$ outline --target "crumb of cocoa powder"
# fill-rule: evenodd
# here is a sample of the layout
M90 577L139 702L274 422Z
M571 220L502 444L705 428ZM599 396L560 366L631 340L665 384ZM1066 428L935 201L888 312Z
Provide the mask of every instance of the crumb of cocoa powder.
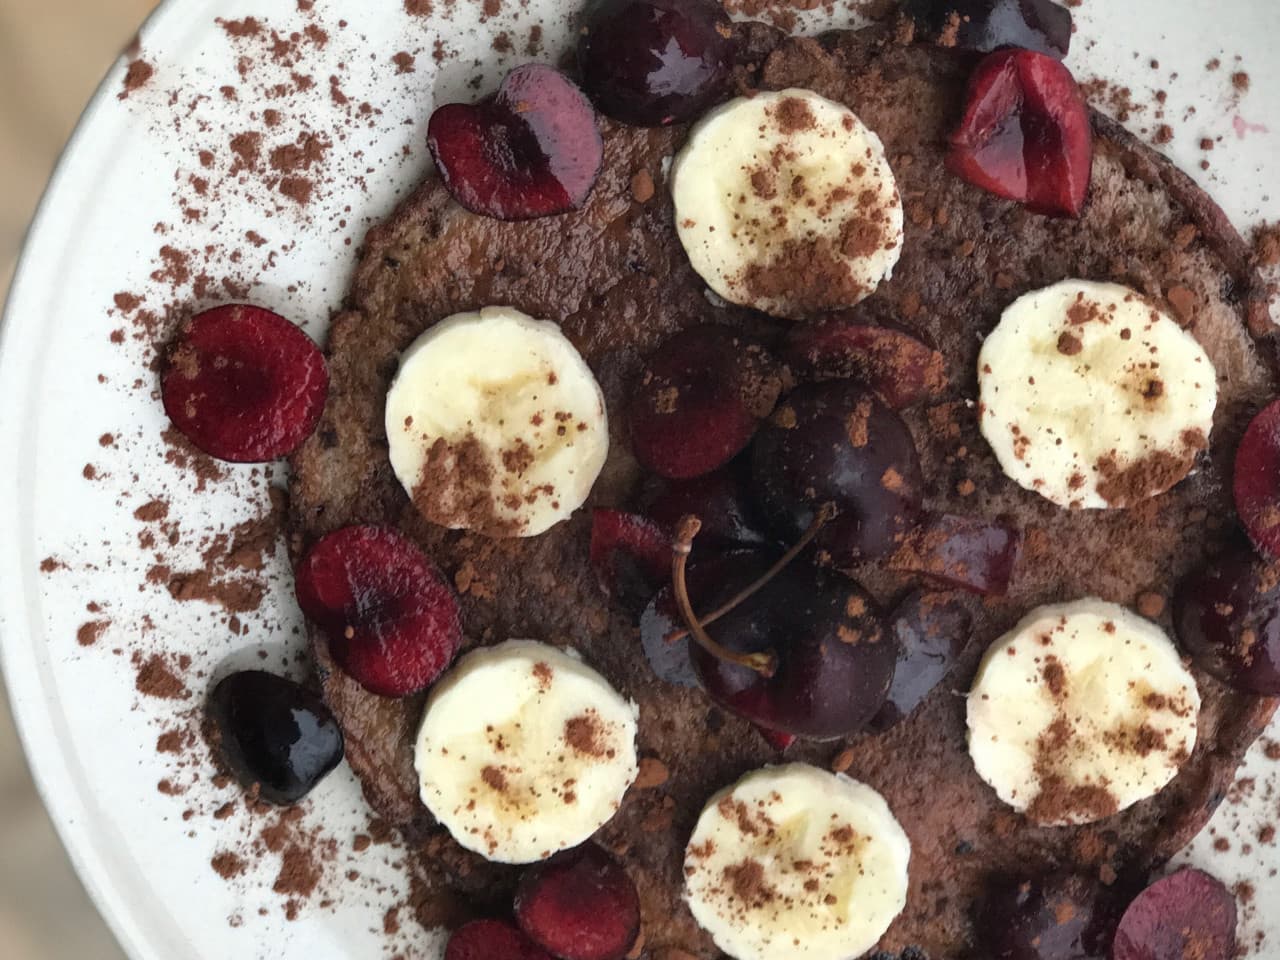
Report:
M128 65L123 83L123 90L116 96L120 100L125 100L133 93L146 85L154 75L154 67L146 61L139 58L131 61Z
M1138 612L1145 617L1154 619L1163 613L1166 603L1165 598L1158 593L1148 591L1139 594L1136 601Z
M1232 84L1236 91L1246 92L1250 89L1251 81L1250 75L1247 72L1237 71L1231 77Z
M1170 143L1174 138L1174 132L1171 126L1167 124L1161 124L1156 127L1153 137L1153 142L1158 145L1162 145Z
M137 690L146 696L170 700L187 699L192 695L168 661L162 655L154 654L144 659L139 653L135 658L135 665L137 670L135 684Z
M656 189L653 179L648 170L642 169L635 173L631 179L630 184L633 199L639 203L646 203L655 196Z
M83 623L78 629L76 635L77 642L81 646L91 646L97 643L101 636L111 625L111 620L97 620Z
M218 875L224 879L232 879L244 873L247 867L246 861L236 853L226 851L216 854L211 861L211 866Z
M565 725L564 736L565 742L577 752L590 756L603 756L606 750L602 738L603 732L598 718L592 711L569 719Z
M400 51L393 55L392 62L396 64L398 76L415 72L415 68L416 58L411 54L404 51Z

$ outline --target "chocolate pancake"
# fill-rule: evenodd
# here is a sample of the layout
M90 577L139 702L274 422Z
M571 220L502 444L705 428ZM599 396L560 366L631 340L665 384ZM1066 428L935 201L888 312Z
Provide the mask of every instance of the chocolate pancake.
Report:
M893 278L850 314L861 321L905 324L936 344L947 360L950 387L941 402L907 412L928 480L928 506L961 514L1011 518L1025 532L1025 547L1009 596L975 603L973 639L955 674L912 717L885 735L792 747L787 757L824 765L847 746L853 757L848 773L881 791L913 842L908 905L880 945L891 955L914 947L930 958L966 957L972 950L971 908L992 877L1066 865L1111 878L1144 872L1182 847L1206 822L1277 703L1237 694L1197 671L1203 702L1197 749L1168 789L1120 814L1086 828L1038 828L1003 805L973 769L965 744L965 691L983 649L1035 605L1092 595L1130 605L1147 590L1166 596L1233 533L1229 467L1247 419L1276 388L1263 288L1250 266L1248 248L1215 204L1173 166L1103 115L1095 114L1096 156L1089 204L1081 220L1047 219L974 188L944 170L946 137L959 118L970 60L952 50L896 43L880 29L795 40L754 24L740 28L756 58L741 80L765 88L807 87L850 106L883 140L908 213L904 251ZM625 404L643 357L666 337L689 325L714 321L775 341L788 324L710 301L679 245L663 180L664 160L680 147L684 129L642 130L604 122L605 170L583 210L525 224L493 221L461 210L434 176L368 237L346 310L334 319L328 347L332 392L321 427L292 461L295 546L350 523L392 523L414 538L457 584L470 645L526 636L575 647L641 709L640 749L666 763L671 778L657 789L635 789L597 839L621 855L641 891L647 956L718 956L681 901L683 848L704 802L715 790L779 757L746 722L716 709L700 690L668 687L653 675L640 650L633 617L612 607L589 566L587 509L537 539L498 541L433 526L417 514L391 471L383 422L384 398L401 352L429 326L456 312L502 303L559 323L593 368L610 405L612 449L589 506L627 507L635 501L641 474L628 451ZM1016 296L1068 277L1122 282L1171 305L1211 355L1221 383L1211 447L1192 475L1168 493L1128 511L1065 511L1007 479L977 429L975 360L982 340ZM424 922L437 923L505 902L519 869L487 863L457 847L418 801L412 743L425 698L380 700L330 666L323 635L314 641L327 697L347 733L347 755L375 811L402 830L415 854ZM888 604L914 582L869 566L848 571ZM652 198L633 196L632 177L645 170L660 187Z

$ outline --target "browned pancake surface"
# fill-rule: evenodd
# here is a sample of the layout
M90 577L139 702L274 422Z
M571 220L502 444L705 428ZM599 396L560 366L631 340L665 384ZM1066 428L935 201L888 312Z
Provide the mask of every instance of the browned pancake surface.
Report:
M850 105L883 140L908 213L904 251L893 278L851 315L906 324L934 342L947 357L951 386L946 401L908 414L932 493L929 506L966 514L1010 517L1025 529L1027 544L1010 597L975 604L974 640L956 674L913 717L885 736L853 738L850 774L881 790L913 841L909 904L881 944L889 952L917 945L933 958L964 957L970 946L969 910L990 876L1063 864L1103 873L1143 869L1180 848L1205 822L1276 703L1234 694L1198 672L1204 702L1198 748L1172 785L1160 795L1094 827L1037 829L1002 805L975 773L965 748L963 696L982 650L1034 605L1092 595L1129 605L1145 590L1169 597L1178 578L1202 563L1226 538L1233 521L1226 477L1247 416L1273 391L1273 378L1245 327L1250 315L1258 326L1261 293L1242 241L1218 210L1189 180L1106 118L1099 116L1091 203L1081 221L1045 219L966 185L943 170L946 135L961 113L966 61L946 50L886 43L879 32L783 41L758 74L763 87L803 86ZM510 225L466 214L432 178L386 223L370 232L346 312L335 319L328 346L333 390L323 423L294 461L294 520L298 546L348 523L386 522L408 531L458 585L470 644L525 636L573 646L641 707L640 752L662 759L672 775L659 789L635 790L598 839L623 855L640 888L649 956L675 946L703 958L717 953L680 901L683 846L707 796L750 769L779 760L747 724L714 708L700 691L670 688L655 679L641 655L631 618L611 610L588 565L589 510L535 540L495 541L434 527L418 517L390 470L382 408L399 353L432 324L458 311L505 303L560 324L597 373L611 411L612 453L589 505L627 505L641 480L626 443L624 404L643 356L675 330L705 321L736 325L771 340L784 326L744 310L713 307L678 244L666 192L640 204L632 197L631 178L642 169L661 185L663 162L678 147L684 130L645 131L605 123L605 170L585 209L563 217ZM1178 305L1219 370L1220 400L1211 449L1196 473L1167 494L1130 511L1067 512L1005 478L977 429L975 360L982 340L1014 297L1068 277L1118 281ZM347 731L348 757L376 811L401 827L417 850L424 919L432 921L504 901L518 872L464 853L436 826L418 800L411 745L424 698L395 702L374 698L329 666L322 637L316 644L328 698ZM887 602L911 583L868 568L853 573ZM796 745L787 757L826 765L846 744ZM777 36L753 27L753 44L770 48Z

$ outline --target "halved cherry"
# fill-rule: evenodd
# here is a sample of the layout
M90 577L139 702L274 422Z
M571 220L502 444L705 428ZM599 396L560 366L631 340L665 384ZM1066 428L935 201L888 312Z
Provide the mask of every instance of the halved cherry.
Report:
M915 529L907 533L900 546L886 561L891 569L918 573L977 594L999 596L1006 594L1013 576L1022 541L1021 532L1011 526L982 519L943 514L925 517Z
M185 324L170 353L162 379L162 394L165 410L176 427L201 450L218 459L239 463L272 461L291 453L312 433L323 411L328 389L328 373L322 353L304 332L281 316L263 308L236 304L220 306L198 314Z
M753 725L762 738L773 748L780 752L785 751L799 739L796 735L780 731L776 731L759 725Z
M899 651L892 682L885 702L871 722L871 729L877 732L885 731L908 717L946 677L970 640L972 620L970 612L957 598L949 594L917 591L903 599L893 613L890 629L898 643Z
M509 73L495 94L475 104L449 104L436 109L428 124L428 145L447 189L460 204L475 213L503 220L524 220L562 213L583 205L600 172L603 160L603 143L590 101L564 74L544 64L527 64Z
M452 933L445 949L444 960L552 960L549 954L533 942L522 932L510 924L495 920L479 920L464 925Z
M900 409L937 396L947 385L946 361L941 354L910 334L891 328L834 319L822 323L797 325L788 334L784 358L795 374L802 380L856 379L871 387L892 409Z
M331 533L317 542L298 565L295 578L296 597L304 614L327 634L330 652L337 665L371 692L383 697L403 697L424 689L440 675L457 654L462 638L458 605L452 589L417 545L392 529L375 526L351 526Z
M1132 902L1124 914L1115 935L1111 953L1112 960L1230 960L1237 955L1236 929L1237 912L1235 899L1222 882L1200 870L1187 868L1154 882Z
M966 111L959 129L952 135L947 164L952 171L970 183L1002 197L1024 203L1032 211L1049 215L1079 217L1086 199L1092 167L1093 144L1088 108L1070 71L1053 57L1025 50L1007 50L990 54L978 65L969 83Z
M1233 489L1236 508L1242 522L1256 547L1273 558L1280 559L1280 400L1275 400L1256 415L1248 427L1237 451L1234 469Z
M669 576L671 535L655 522L641 515L608 509L597 509L593 511L590 547L590 559L601 584L611 595L624 599L637 599L644 603Z
M1073 25L1071 11L1051 0L905 0L902 12L914 22L917 39L940 40L960 49L985 52L1007 47L1029 49L1061 59L1068 55Z
M520 927L532 940L563 960L621 960L635 943L640 927L639 897L633 881L620 864L595 844L587 843L532 868L522 879L515 896L515 916Z

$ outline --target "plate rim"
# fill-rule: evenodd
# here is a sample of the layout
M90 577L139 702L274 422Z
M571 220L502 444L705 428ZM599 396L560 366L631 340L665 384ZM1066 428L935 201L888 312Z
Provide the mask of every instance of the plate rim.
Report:
M146 932L121 892L109 881L111 872L93 832L82 823L85 804L73 785L59 748L49 694L34 650L19 642L29 576L23 569L20 550L0 550L0 579L12 587L0 591L0 672L9 702L8 709L22 752L22 760L45 812L82 888L122 952L132 960L162 960L164 953ZM17 382L6 375L16 363L16 315L27 294L31 261L52 219L78 149L98 115L115 103L129 57L129 43L111 61L61 147L22 239L0 319L0 384ZM154 26L187 0L162 0L139 22L132 44L151 34ZM0 450L9 450L22 434L11 407L10 414L0 413ZM9 490L16 485L16 472L7 472L0 489ZM33 701L45 701L38 708Z

